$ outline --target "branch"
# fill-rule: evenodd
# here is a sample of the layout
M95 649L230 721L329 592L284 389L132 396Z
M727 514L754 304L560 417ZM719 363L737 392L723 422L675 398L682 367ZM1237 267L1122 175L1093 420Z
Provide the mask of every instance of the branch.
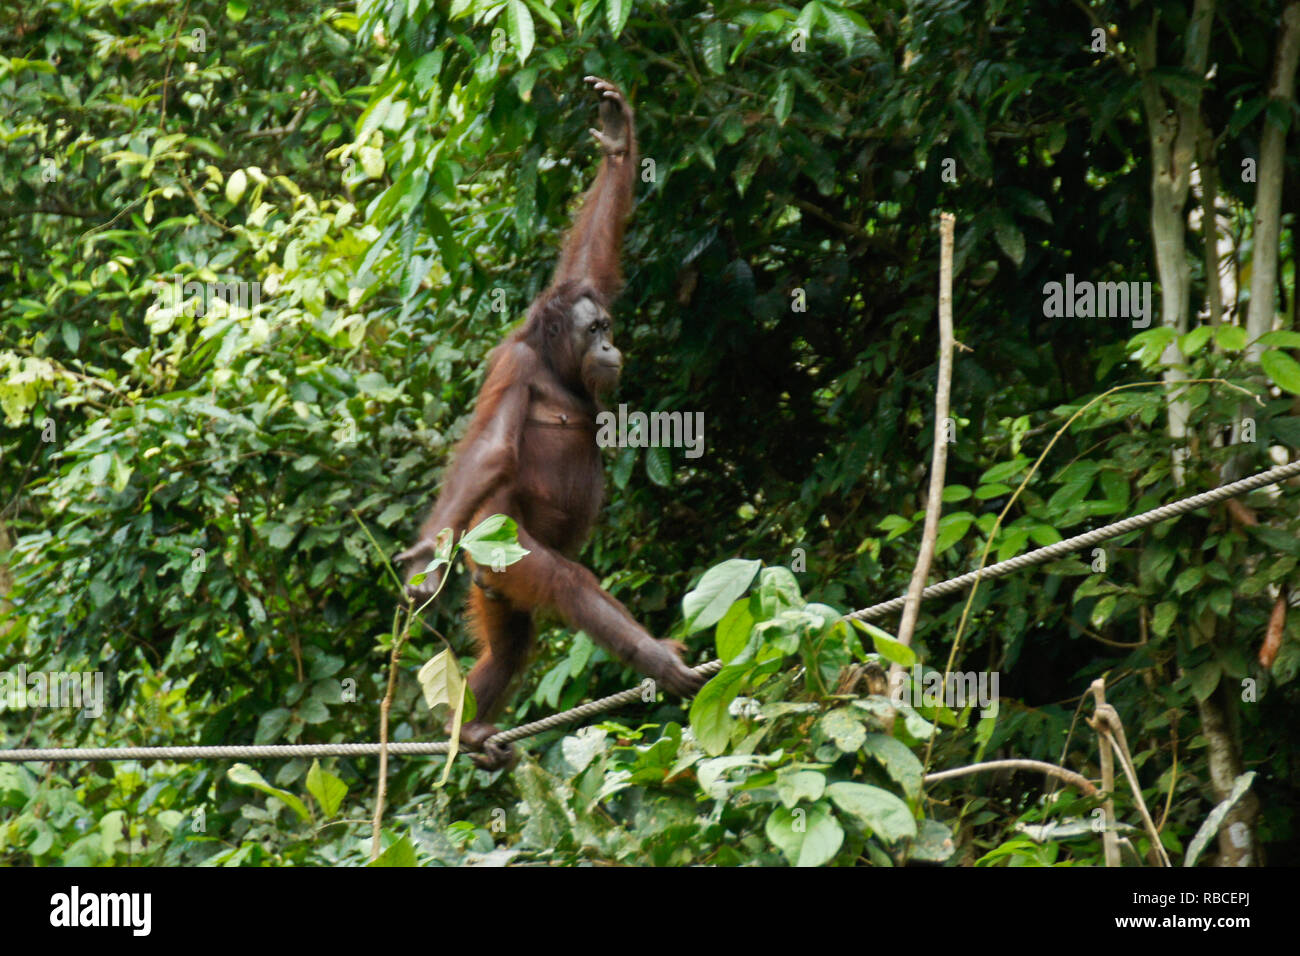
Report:
M926 774L923 779L925 784L935 783L988 771L1001 770L1022 770L1040 772L1056 778L1080 790L1085 796L1094 797L1099 795L1098 788L1085 777L1071 770L1047 762L1031 759L1015 758L992 761Z
M1152 842L1152 849L1163 866L1173 866L1160 840L1159 833L1146 807L1118 712L1105 701L1105 681L1098 677L1089 688L1095 699L1095 715L1087 721L1098 733L1103 743L1101 748L1103 776L1110 771L1110 749L1118 757L1133 794L1134 801ZM1105 846L1108 866L1119 866L1118 841L1114 833L1113 800L1108 796L1106 803L1107 822ZM1112 845L1114 849L1114 863L1110 862Z
M942 507L942 497L946 471L947 444L941 432L949 416L953 345L952 278L955 217L950 213L942 213L940 219L941 242L938 311L940 338L932 445L932 461L923 534L917 561L911 580L897 635L899 642L910 646L919 612L921 598L933 559Z
M953 344L952 297L952 276L955 218L952 213L942 213L940 219L941 236L938 309L940 335L932 445L931 471L922 540L900 620L897 638L902 644L910 646L918 617L922 596L933 559L937 539L946 469L947 443L942 431L949 415ZM904 678L903 667L895 661L890 667L889 684L891 690L900 689Z

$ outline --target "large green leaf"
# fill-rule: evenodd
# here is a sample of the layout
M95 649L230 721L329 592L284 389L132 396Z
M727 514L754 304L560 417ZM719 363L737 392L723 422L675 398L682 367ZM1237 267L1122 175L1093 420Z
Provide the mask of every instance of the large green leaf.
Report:
M768 818L765 829L768 839L781 850L792 865L803 867L815 867L830 861L843 843L844 833L825 801L820 801L807 808L778 806Z
M852 816L886 842L894 843L900 840L914 838L917 834L916 822L907 806L899 797L879 787L851 782L837 782L827 788L828 795L838 809Z
M237 763L227 770L227 776L233 783L251 787L279 800L298 815L301 820L306 821L310 819L310 812L301 799L289 792L271 785L254 769L247 764Z
M728 560L709 569L694 588L684 596L682 602L686 633L690 634L711 626L721 620L731 606L749 587L762 564L760 560L748 560L736 558Z

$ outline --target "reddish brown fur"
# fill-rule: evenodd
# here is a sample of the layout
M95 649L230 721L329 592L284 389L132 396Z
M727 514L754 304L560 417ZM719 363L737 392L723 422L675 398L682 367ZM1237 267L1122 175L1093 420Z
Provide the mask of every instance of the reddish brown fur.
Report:
M601 104L603 159L598 175L569 234L552 284L531 304L526 322L493 351L471 422L417 543L398 559L410 562L410 573L423 570L444 528L458 535L494 513L513 516L528 556L499 572L466 559L473 576L468 615L481 655L467 678L479 707L475 719L462 729L462 742L474 750L496 731L491 722L504 704L510 683L524 667L533 639L533 611L553 608L570 627L583 630L614 655L679 695L692 694L704 681L681 662L681 644L654 639L586 568L574 561L595 520L603 495L603 477L595 425L598 397L590 383L616 377L619 357L610 337L607 308L622 286L619 263L624 221L631 209L637 152L631 111L611 84L589 78L604 95ZM502 767L513 758L511 747L487 747L479 762L484 767ZM439 581L436 573L411 590L420 599L433 593ZM584 353L575 352L575 336L584 337ZM594 305L575 308L585 297Z

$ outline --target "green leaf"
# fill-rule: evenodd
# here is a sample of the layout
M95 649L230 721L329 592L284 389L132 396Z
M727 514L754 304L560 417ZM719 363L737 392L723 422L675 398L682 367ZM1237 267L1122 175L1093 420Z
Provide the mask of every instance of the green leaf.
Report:
M861 747L866 737L866 731L858 715L847 707L834 709L822 717L818 723L820 731L828 738L833 741L838 749L846 753L855 752Z
M528 0L528 5L533 12L547 23L554 30L558 33L563 33L563 28L562 23L558 15L539 0Z
M726 64L726 39L722 23L715 21L706 26L700 39L700 47L701 57L708 71L717 77L725 74Z
M304 803L292 793L272 786L253 768L243 763L237 763L227 771L227 777L235 784L251 787L279 800L292 810L304 821L310 820L310 812Z
M1235 780L1231 793L1211 811L1188 846L1184 863L1184 867L1194 867L1200 855L1217 834L1230 810L1239 802L1249 789L1256 774L1254 770L1239 775Z
M377 180L383 175L386 165L383 153L379 148L371 146L361 146L357 152L362 170L368 179Z
M580 31L584 29L587 22L603 0L582 0L576 7L574 14L574 20Z
M1048 546L1062 540L1062 537L1058 531L1050 525L1039 524L1030 528L1029 532L1032 540L1040 546Z
M331 818L335 815L348 790L346 783L336 776L321 768L318 760L314 760L306 779L306 789L318 802L326 819Z
M744 120L736 113L728 113L722 118L720 130L723 141L728 145L733 145L743 138L745 131Z
M1206 345L1214 331L1211 326L1201 325L1181 336L1180 347L1184 354L1190 357L1196 354Z
M1300 364L1287 353L1271 349L1264 352L1260 358L1260 364L1264 371L1277 385L1285 390L1294 394L1300 394Z
M765 13L750 24L729 57L729 62L733 64L759 33L782 30L787 22L794 15L787 9L777 9Z
M1209 660L1190 671L1189 678L1194 696L1199 701L1204 701L1208 699L1218 686L1222 675L1222 668L1217 660Z
M851 54L857 29L853 21L845 11L831 4L819 4L822 17L829 33L844 45L846 55Z
M228 18L237 23L243 21L248 11L248 4L243 0L229 0L226 5L225 11Z
M809 37L822 17L821 7L817 0L812 0L802 8L793 28L802 31L805 37Z
M761 566L762 561L734 558L708 569L695 588L683 597L682 602L686 634L691 634L715 624L722 619L735 601L747 590Z
M1178 615L1178 606L1173 602L1166 601L1157 605L1152 621L1152 629L1154 634L1160 637L1166 637Z
M1091 625L1095 628L1101 628L1112 616L1116 607L1117 599L1116 595L1106 595L1097 602L1092 611L1089 618Z
M913 523L898 515L891 514L886 516L877 524L877 528L889 532L886 541L891 541L905 533L913 527Z
M71 353L75 354L78 350L81 338L80 330L71 322L64 322L61 326L61 333L65 344Z
M568 679L570 668L561 662L550 669L538 683L533 699L545 704L552 708L557 708L559 704L559 697Z
M388 847L374 860L368 863L367 866L374 867L417 867L417 859L414 847L407 837L403 836Z
M525 63L535 44L535 28L531 13L523 0L508 0L506 11L507 15L507 32L516 49L521 66Z
M708 681L692 701L689 712L690 722L694 735L707 752L715 756L722 753L728 744L734 721L729 712L730 705L738 694L744 678L751 670L749 663L725 668Z
M439 706L455 707L462 697L465 684L456 655L448 648L440 652L426 662L417 673L417 678L427 705L432 711Z
M236 169L226 181L225 190L225 195L228 201L233 204L237 204L242 197L247 187L247 177L243 169Z
M778 807L767 820L765 830L767 837L785 856L792 865L803 867L820 866L833 858L843 843L844 832L825 801L821 801L808 808L796 808Z
M813 802L820 800L824 793L826 785L826 778L822 772L809 770L784 770L778 774L775 788L778 796L784 806L792 808L802 800Z
M476 708L476 702L463 677L456 657L450 648L434 656L421 667L417 675L426 703L431 710L440 705L448 706L451 711L449 734L450 748L446 756L438 787L445 785L449 777L458 748L460 728L465 720L473 719Z
M292 716L291 712L286 708L280 707L263 712L258 722L258 726L254 738L254 744L258 745L272 743L280 739Z
M1259 338L1259 344L1268 347L1291 348L1300 348L1300 332L1289 330L1277 330L1265 334Z
M400 501L394 501L388 505L376 520L382 526L386 528L390 527L399 520L403 518L409 509L405 503Z
M803 607L804 602L798 582L793 573L784 566L778 565L764 568L761 572L757 589L762 615L769 619L788 609Z
M1022 266L1025 255L1025 241L1022 233L1007 214L1002 213L995 220L994 227L995 237L1000 248L1017 267Z
M1230 137L1237 138L1245 128L1253 124L1257 116L1264 108L1268 102L1268 96L1260 96L1256 98L1245 100L1237 106L1228 125L1228 132Z
M359 375L356 379L356 386L360 394L373 397L385 402L396 400L400 394L400 390L389 384L384 375L378 372L371 371Z
M898 664L908 670L916 664L916 654L910 647L897 640L895 636L870 622L855 619L854 623L868 632L871 636L874 650L888 661Z
M410 71L413 86L418 90L424 93L429 92L435 79L441 72L445 56L444 51L440 49L425 53L416 60Z
M1019 455L1016 459L990 467L980 478L980 484L991 484L1007 482L1017 476L1029 466L1030 460Z
M791 114L794 100L794 84L786 79L782 79L778 84L773 101L773 116L779 126L783 126Z
M826 791L837 808L855 818L886 842L894 843L902 839L913 839L917 834L916 822L908 807L900 798L886 790L874 786L849 782L838 782L829 786Z
M1190 106L1198 106L1202 91L1208 84L1206 80L1185 68L1172 66L1155 67L1147 73L1147 77L1153 80L1170 92L1175 98Z
M611 474L615 487L621 490L625 489L636 459L635 449L627 448L620 451L614 462Z
M274 525L268 537L268 543L274 548L278 550L283 550L289 546L295 535L295 529L291 526L283 523Z
M670 487L672 483L672 468L668 449L661 447L651 447L646 450L646 471L647 475L653 483L661 487Z
M731 662L747 645L755 620L749 609L749 599L735 601L718 623L715 633L715 645L718 657L725 662Z
M1224 324L1215 327L1214 336L1217 345L1227 351L1240 351L1245 349L1248 343L1246 331L1239 326Z
M296 709L297 716L307 724L317 724L325 722L329 717L329 709L318 697L311 697L301 702Z
M1204 570L1200 567L1190 567L1181 572L1174 580L1172 588L1175 594L1184 594L1190 591L1198 585L1204 576Z
M1000 562L1009 559L1017 554L1023 549L1029 538L1029 530L1020 526L1016 528L1003 528L999 536L999 542L995 560Z
M1063 470L1057 477L1061 484L1051 497L1047 505L1047 510L1053 514L1059 514L1078 502L1083 500L1093 483L1099 470L1099 464L1091 461L1081 461Z
M1127 506L1129 498L1129 481L1127 476L1116 470L1108 469L1100 473L1099 477L1101 489L1106 500L1118 503L1123 506Z
M564 737L562 741L562 750L565 760L575 776L585 770L596 756L604 751L606 745L607 731L595 727L586 727L582 732Z
M518 528L514 519L502 514L495 514L486 518L462 537L460 545L475 562L499 571L519 561L530 552L517 543Z
M621 34L632 9L632 0L606 0L606 21L613 38L617 39Z
M928 818L921 821L918 830L918 834L910 849L909 859L925 862L942 863L949 859L956 850L951 829L941 822Z
M867 736L862 749L878 761L884 768L889 776L902 787L907 796L914 799L920 796L923 773L922 763L907 746L897 739L886 734L874 733Z
M974 520L974 515L967 512L955 512L941 518L935 547L935 554L940 555L955 545L964 537Z

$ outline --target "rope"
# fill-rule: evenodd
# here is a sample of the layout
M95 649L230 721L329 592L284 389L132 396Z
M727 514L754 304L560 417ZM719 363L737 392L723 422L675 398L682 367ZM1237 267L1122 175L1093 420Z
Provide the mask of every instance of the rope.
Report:
M962 590L978 581L999 578L1018 570L1050 561L1110 538L1150 526L1164 520L1300 475L1300 460L1298 460L1147 511L1100 528L951 579L923 589L922 598L943 596ZM847 614L848 619L868 620L881 617L904 607L906 595Z
M577 707L493 735L488 741L504 744L535 735L573 721L605 712L636 701L642 697L642 688L637 686L597 700L588 702ZM723 668L723 661L715 659L692 669L703 677L711 677Z
M380 754L379 743L343 743L338 744L269 745L119 747L101 748L57 748L0 750L0 762L130 760L168 759L181 761L232 758L239 759L338 756L371 756ZM435 742L393 742L386 746L390 755L433 755L447 753L448 741Z
M976 582L1003 577L1017 570L1045 563L1086 547L1287 479L1300 475L1300 459L1215 488L989 566L925 588L921 598L939 597L960 591ZM0 750L0 762L167 759L180 761L229 758L263 758L379 755L381 747L379 743L356 743L348 744L94 748L57 748ZM506 744L638 701L643 693L640 685L492 736L490 742ZM416 756L446 754L449 742L430 743L406 742L387 744L388 754L396 756ZM846 619L868 620L880 618L905 606L906 595L844 615ZM723 667L723 661L715 659L693 669L702 676L711 677Z
M110 748L39 748L0 750L0 762L53 761L142 760L161 759L182 761L225 758L238 759L350 756L377 756L382 746L377 743L341 743L337 744L122 747ZM499 733L488 739L498 743L509 743L637 701L642 697L642 688L638 686ZM390 756L421 756L446 754L449 748L448 741L388 743L387 749ZM693 669L703 677L711 677L721 669L722 661L714 660Z

